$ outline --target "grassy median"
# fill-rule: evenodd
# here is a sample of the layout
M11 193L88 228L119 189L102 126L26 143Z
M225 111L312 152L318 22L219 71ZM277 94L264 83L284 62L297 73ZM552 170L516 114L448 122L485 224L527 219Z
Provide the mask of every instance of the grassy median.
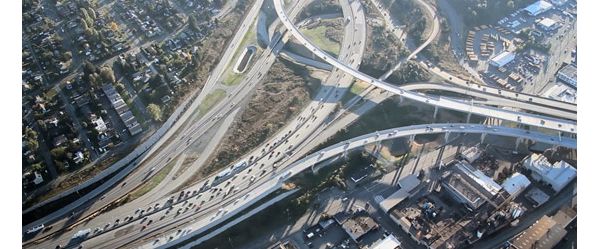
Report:
M168 174L173 168L177 160L175 159L174 159L146 182L141 186L131 193L130 194L128 200L130 201L140 197L144 195L150 191L163 181Z
M215 89L215 90L207 95L206 96L197 108L194 113L194 120L203 116L217 103L221 101L226 95L226 91L221 89Z

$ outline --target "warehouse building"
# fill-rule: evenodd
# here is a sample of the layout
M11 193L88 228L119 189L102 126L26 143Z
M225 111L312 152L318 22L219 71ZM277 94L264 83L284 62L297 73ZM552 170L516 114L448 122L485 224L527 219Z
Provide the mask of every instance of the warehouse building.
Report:
M524 175L520 173L516 172L510 177L505 180L501 185L504 190L510 194L511 198L512 199L513 199L520 195L531 183L528 178Z
M535 180L544 182L551 186L554 191L558 192L561 190L570 182L575 178L577 173L575 168L569 164L563 161L558 161L553 164L551 164L545 156L541 154L533 154L526 159L523 164L524 167L532 172L531 175Z
M557 75L560 80L566 83L575 88L577 88L577 68L571 64L570 64L560 69Z
M468 206L474 210L478 208L488 201L492 202L500 191L502 187L489 177L482 172L473 168L472 166L465 161L459 161L454 166L452 170L444 173L442 185L455 200Z
M549 10L553 8L553 5L550 3L546 1L541 0L536 2L535 2L523 9L531 16L536 16Z
M550 18L543 18L537 22L537 26L543 30L546 31L551 31L556 30L559 26L558 22Z
M502 67L511 62L515 58L515 54L512 52L504 51L493 58L491 59L490 64L493 66L498 67Z

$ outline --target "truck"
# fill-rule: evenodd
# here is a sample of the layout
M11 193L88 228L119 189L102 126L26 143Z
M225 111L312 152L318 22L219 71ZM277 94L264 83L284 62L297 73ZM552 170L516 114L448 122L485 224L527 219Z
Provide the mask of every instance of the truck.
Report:
M89 228L87 229L81 230L74 234L72 238L73 239L84 239L88 237L92 230Z

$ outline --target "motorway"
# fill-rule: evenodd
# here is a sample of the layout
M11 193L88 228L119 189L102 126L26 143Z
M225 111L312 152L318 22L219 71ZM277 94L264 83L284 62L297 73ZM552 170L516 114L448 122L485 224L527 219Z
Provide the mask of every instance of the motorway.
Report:
M361 80L398 95L420 102L448 109L475 114L488 117L492 117L500 119L538 127L546 128L563 132L577 133L577 126L576 122L530 114L483 106L473 105L465 101L459 101L443 97L434 97L405 90L401 88L374 78L355 69L351 68L323 51L310 42L297 28L289 19L282 7L281 1L274 0L276 11L280 19L296 39L300 41L304 46L325 61L331 64L335 67Z
M288 152L293 153L294 144L300 143L309 135L313 134L317 126L312 124L318 124L323 122L335 108L335 106L351 82L353 77L335 68L329 78L323 83L322 88L314 100L295 121L290 124L271 140L261 151L257 150L244 157L244 161L249 161L251 155L260 155L253 161L252 165L271 165L285 157ZM187 147L186 138L196 138L218 122L221 118L227 115L253 87L248 87L260 81L261 75L265 75L269 67L274 61L278 46L274 46L273 51L265 51L259 61L249 72L247 78L239 85L240 92L227 97L232 99L227 103L223 102L216 106L196 124L191 124L183 135L178 137L173 143L160 150L158 156L151 157L149 163L144 163L144 169L149 169L153 165L160 167L166 164ZM222 202L215 198L210 207L198 209L197 214L190 214L173 219L167 219L163 218L164 222L159 222L159 216L148 215L146 219L157 221L151 226L156 228L150 229L149 225L143 233L130 234L133 226L137 229L139 226L129 225L119 227L113 231L103 233L85 242L86 247L107 247L120 244L130 246L132 241L144 242L139 238L147 238L153 234L161 234L190 221L189 215L196 219L215 211L218 203L231 203L235 197L241 197L247 190L242 190L227 198ZM354 2L347 4L342 4L344 16L353 15L352 22L347 24L346 29L357 31L345 33L344 40L340 57L347 61L353 61L352 67L357 68L364 49L364 33L364 15L359 3ZM104 199L94 203L94 207L87 210L96 210L117 198L131 191L131 183L111 190ZM129 211L129 215L133 210L130 204L122 207L123 212L111 213L106 213L102 219L93 219L93 224L87 223L82 227L91 227L95 223L101 228L105 221L109 222ZM140 169L130 176L125 182L141 182L148 171ZM210 179L188 188L188 191L198 190L212 179ZM263 178L263 180L255 180L255 184L261 181L270 183L274 178L269 179ZM118 240L111 236L120 236L129 234L126 238ZM247 175L239 181L250 181L251 176ZM227 51L235 50L236 46L230 46ZM69 234L58 241L68 240ZM210 77L209 82L212 78L216 82L219 77ZM272 175L275 178L276 167L274 167ZM271 44L280 44L277 39ZM244 22L249 28L251 22ZM217 187L228 183L221 182ZM230 178L235 181L237 175ZM211 203L211 200L203 200L207 203ZM285 150L284 145L291 145ZM265 170L263 177L268 175ZM261 67L263 61L267 62ZM293 10L299 11L300 7ZM360 41L357 46L355 41ZM249 13L246 20L251 16ZM160 171L157 168L154 172ZM218 189L225 189L223 186ZM239 186L239 182L234 184ZM207 194L205 199L209 199ZM73 228L73 232L78 230ZM177 238L180 234L172 238ZM353 44L355 46L346 46ZM153 154L151 150L149 155ZM163 201L167 198L156 202ZM272 142L273 146L269 146Z
M561 110L552 106L541 105L541 104L531 101L524 101L520 99L513 99L497 94L497 89L489 87L484 87L486 90L475 89L442 83L423 82L421 83L411 83L402 85L403 89L414 91L428 91L432 90L450 92L461 94L476 98L483 99L482 104L505 107L512 107L537 113L553 116L570 120L577 120L577 113L571 111Z
M232 202L226 202L216 210L205 216L189 226L182 228L180 232L175 231L147 245L149 247L159 245L172 246L186 240L191 236L198 234L234 215L266 195L278 189L285 180L321 162L330 160L340 155L367 144L376 143L386 140L394 139L422 134L451 133L475 133L504 136L532 140L544 143L552 144L568 148L576 148L576 139L562 138L552 135L512 128L474 124L459 124L429 124L400 127L371 133L338 143L316 152L284 168L269 173L270 179L259 186L249 183L248 177L256 176L256 166L260 170L263 166L253 164L246 168L250 173L242 173L238 175L245 175L246 182L238 183L234 186L244 186L240 192L242 197ZM187 236L181 236L184 231ZM197 204L195 200L192 205Z
M248 87L248 82L259 83L261 75L266 75L267 70L276 58L273 54L277 54L278 51L265 51L262 58L258 61L267 61L264 63L257 63L255 67L250 71L245 81L239 87L247 90L243 93L247 93L252 87ZM177 153L183 150L184 137L186 138L195 136L196 134L184 135L180 137L183 139L177 139L176 145L170 149L170 147L165 148L160 151L164 156L157 156L153 157L148 165L152 165L156 165L157 168L174 158ZM131 188L125 188L132 185L126 185L123 187L114 189L106 194L104 200L98 200L90 207L88 207L86 213L97 210L109 203L113 200L131 191ZM227 110L226 106L216 106L214 113L209 113L204 116L208 117L199 121L197 126L204 124L206 122L210 122L205 126L210 126L214 124L218 118L213 117L221 117L227 114ZM141 182L142 177L147 177L147 170L142 170L140 169L131 176L127 178L125 182ZM113 215L103 215L105 219L94 219L94 223L98 220L102 221L107 219L112 220ZM68 240L68 236L62 236L62 240L54 239L51 241L57 241L64 244L63 241ZM53 225L56 227L62 227L67 221L66 220L62 224L58 222L59 226ZM210 120L207 120L209 116L214 118ZM165 155L171 155L167 159ZM150 166L147 166L145 168L149 170ZM159 171L159 169L155 169L153 172ZM277 40L273 42L277 44ZM343 94L339 94L340 98ZM193 128L190 130L194 130L197 128ZM77 216L85 216L79 214ZM280 49L280 46L275 49ZM348 81L351 79L349 76ZM230 105L232 108L234 105ZM123 210L127 210L125 207ZM129 210L135 210L130 208ZM244 94L239 95L244 96Z
M235 195L238 196L243 196L243 200L239 199L233 202L232 206L226 204L222 205L220 209L216 211L214 216L210 217L210 222L208 217L185 228L167 235L147 245L151 247L153 246L162 245L167 246L176 244L190 236L183 236L185 238L181 238L182 234L197 234L208 229L209 226L205 225L204 222L208 222L208 224L214 224L223 219L232 215L238 211L228 211L237 206L249 205L248 203L244 204L246 199L247 200L257 201L261 196L265 196L264 193L253 195L246 190L242 190L240 193L247 195ZM562 146L571 147L575 146L574 140L570 139L564 139L560 137L549 136L544 142L553 143L559 142L560 143L569 140L568 144L562 144ZM528 137L530 136L525 134L532 134L525 131L514 129L513 136L520 137ZM273 187L264 186L258 189L261 190L272 190L277 189L277 186ZM473 125L468 125L467 127L461 126L457 128L464 130L465 128L469 130L476 127ZM288 175L286 170L290 167L286 167L286 169L279 171L288 177L294 174L294 172ZM277 180L276 177L271 178L269 182L279 183L281 179ZM250 176L248 171L244 177L252 179L254 175ZM492 133L497 131L498 128L487 127L487 129L492 129ZM328 160L323 155L322 160ZM264 164L260 164L260 168L264 167ZM250 166L249 170L250 172L253 166ZM444 129L443 125L440 129ZM257 198L249 198L253 196ZM165 242L169 242L166 244L162 244ZM233 184L230 181L229 184ZM236 184L235 186L240 186Z

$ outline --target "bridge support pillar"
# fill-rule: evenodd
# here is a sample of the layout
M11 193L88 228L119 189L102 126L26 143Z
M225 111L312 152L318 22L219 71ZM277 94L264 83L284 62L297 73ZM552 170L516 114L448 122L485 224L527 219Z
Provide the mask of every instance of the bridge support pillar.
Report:
M450 132L446 132L444 136L444 139L445 143L448 143L449 138L450 134Z
M438 106L435 106L433 117L435 120L438 112Z
M515 145L515 151L519 150L518 149L519 144L522 142L522 138L518 137L516 140Z
M414 142L415 136L413 133L412 135L410 135L409 139L409 143L412 144Z
M469 112L466 120L466 123L470 123L471 113L472 112Z
M558 139L561 143L562 141L562 133L560 130L558 133Z
M480 143L484 144L483 143L486 136L486 133L481 133L480 139Z

